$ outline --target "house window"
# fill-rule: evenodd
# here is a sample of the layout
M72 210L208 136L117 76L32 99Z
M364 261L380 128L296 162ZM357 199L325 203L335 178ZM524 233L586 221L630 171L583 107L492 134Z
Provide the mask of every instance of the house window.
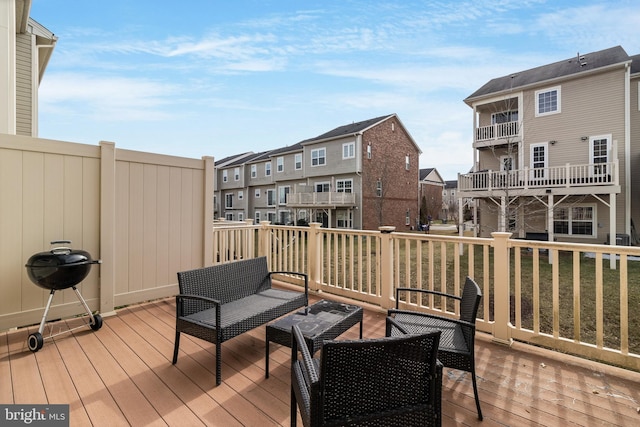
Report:
M326 164L326 148L318 148L320 149L315 149L311 151L311 166L321 166Z
M594 136L590 138L590 162L592 165L592 176L603 176L607 175L607 164L609 161L609 141L612 137L610 135Z
M278 189L278 201L279 205L285 205L287 202L287 196L290 192L290 186L280 186Z
M228 182L228 170L223 170L222 173L222 178L223 182Z
M260 189L255 189L254 197L256 198L260 198L261 193Z
M267 220L273 224L276 222L276 213L274 212L268 212L267 215Z
M283 172L284 170L284 157L277 157L276 161L277 165L277 172Z
M259 224L261 219L261 215L260 211L255 211L254 215L254 219L256 224Z
M225 219L228 221L233 221L234 219L233 213L225 213Z
M269 162L265 163L265 176L271 176L271 164L272 163Z
M531 149L531 178L535 180L536 179L545 179L547 174L546 170L547 166L547 143L542 143L540 144L532 144Z
M342 180L337 180L336 183L336 192L352 193L353 182L352 179L346 179Z
M245 192L241 191L238 191L237 196L238 196L238 200L243 200L243 193Z
M513 156L504 155L506 156L500 156L500 171L504 172L513 170Z
M225 207L228 208L233 208L233 194L226 194L225 197Z
M330 190L330 183L326 182L315 183L315 191L318 192L329 192Z
M405 169L408 170L410 169L410 157L411 156L407 155L405 157Z
M596 224L595 221L595 205L584 205L583 204L568 206L558 206L554 211L554 233L558 234L574 236L582 236L595 237Z
M368 145L367 146L367 158L370 159L372 158L372 149L370 144Z
M355 143L353 142L349 142L351 143L346 143L342 145L342 149L343 153L342 157L343 159L347 159L354 158L355 156Z
M295 170L301 170L302 168L302 153L299 153L295 154L294 163L295 161Z
M405 225L409 226L411 224L410 217L410 210L408 210L406 211L405 220Z
M286 210L282 210L280 211L279 212L279 220L280 224L287 225L291 224L291 215L290 211Z
M250 168L251 178L256 178L257 176L257 165L253 164L252 164Z
M352 211L350 210L337 210L336 213L336 224L337 228L352 228Z
M275 191L272 189L268 189L270 190L266 190L267 198L267 205L270 206L275 206Z
M536 105L535 116L541 116L559 113L561 112L560 104L561 106L560 86L535 92L535 101Z
M378 197L382 197L382 182L381 180L377 180L376 185L376 196Z
M244 214L243 212L239 212L238 215L238 221L244 221Z
M518 122L518 111L516 110L514 111L505 111L496 113L492 113L491 120L492 125L513 122Z
M240 177L240 169L241 168L238 167L234 168L234 179L235 181L239 181Z

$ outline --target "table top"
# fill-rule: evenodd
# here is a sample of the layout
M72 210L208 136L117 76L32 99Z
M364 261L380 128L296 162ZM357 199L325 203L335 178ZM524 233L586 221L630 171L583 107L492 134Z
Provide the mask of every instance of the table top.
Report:
M316 335L324 332L332 326L340 323L347 318L356 314L362 311L361 307L354 305L341 303L333 301L321 300L310 306L302 309L267 326L285 331L290 331L293 324L297 324L304 336L312 338Z

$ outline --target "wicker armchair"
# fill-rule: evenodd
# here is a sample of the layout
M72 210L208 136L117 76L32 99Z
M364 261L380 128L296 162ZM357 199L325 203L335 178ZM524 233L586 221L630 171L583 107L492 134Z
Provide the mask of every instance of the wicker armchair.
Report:
M304 337L297 326L292 327L291 408L291 426L296 426L298 405L304 426L407 426L441 426L441 402L442 368L436 357L440 332L419 335L350 341L326 341L322 348L320 359L313 359L305 343Z
M442 335L439 343L438 356L439 361L446 367L462 370L471 373L475 399L477 408L478 418L482 421L482 414L478 394L475 367L474 347L475 337L475 324L478 308L482 295L480 288L474 280L467 276L461 297L434 291L410 288L396 288L396 308L388 311L391 320L387 322L387 336L422 333L433 331L441 331ZM460 301L460 318L456 319L419 312L403 310L398 310L398 305L400 292L416 292L446 296Z

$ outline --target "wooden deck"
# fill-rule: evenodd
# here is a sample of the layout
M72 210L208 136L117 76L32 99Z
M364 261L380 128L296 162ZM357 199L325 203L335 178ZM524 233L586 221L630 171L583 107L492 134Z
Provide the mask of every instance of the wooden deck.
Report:
M96 332L84 328L45 341L44 347L37 353L30 352L26 344L28 333L26 329L0 334L0 402L26 404L70 404L70 424L78 426L160 425L187 426L250 426L289 425L289 374L290 352L288 348L272 344L270 379L264 379L264 326L223 344L223 384L215 388L214 345L183 335L178 363L171 365L174 334L174 300L166 299L120 310L117 316L105 318L103 328ZM485 419L481 422L477 420L470 378L467 374L445 368L443 384L443 425L489 426L570 425L640 426L640 374L516 343L510 348L491 343L483 334L479 334L476 351L480 398ZM366 310L364 324L364 337L384 336L384 313ZM342 336L357 338L357 325ZM65 328L65 323L77 323L79 319L52 325Z

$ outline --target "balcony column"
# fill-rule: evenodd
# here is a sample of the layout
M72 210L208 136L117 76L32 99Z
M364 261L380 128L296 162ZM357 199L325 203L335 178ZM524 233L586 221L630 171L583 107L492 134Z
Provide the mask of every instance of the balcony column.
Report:
M505 232L495 232L491 234L494 239L493 241L494 283L494 313L493 336L492 341L499 344L510 346L512 343L510 317L510 256L509 239L513 233ZM488 304L489 295L485 283L484 298L484 304Z

